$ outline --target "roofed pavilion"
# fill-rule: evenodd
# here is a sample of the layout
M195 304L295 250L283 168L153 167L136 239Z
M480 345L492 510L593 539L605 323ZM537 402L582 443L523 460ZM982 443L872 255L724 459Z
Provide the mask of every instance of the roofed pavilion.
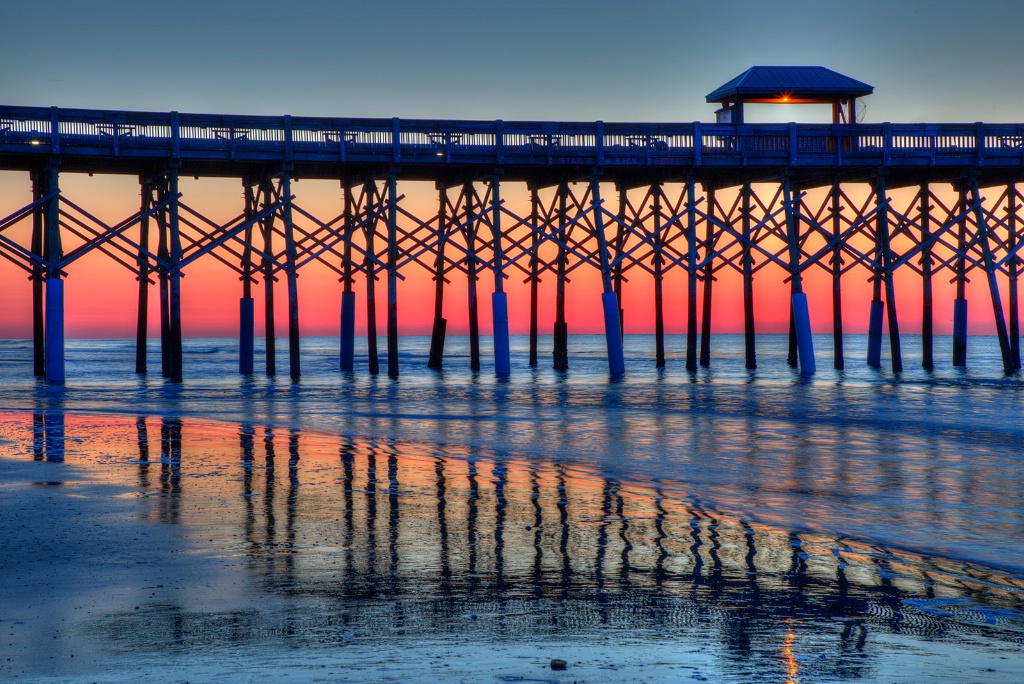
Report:
M722 104L721 108L716 112L718 123L744 124L743 107L745 103L793 104L832 104L833 123L840 124L855 123L855 98L873 94L873 86L820 66L754 66L721 86L706 96L706 102Z

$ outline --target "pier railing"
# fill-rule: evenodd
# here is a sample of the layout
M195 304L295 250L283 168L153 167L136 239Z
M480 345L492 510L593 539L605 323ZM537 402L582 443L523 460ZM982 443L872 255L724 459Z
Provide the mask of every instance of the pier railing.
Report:
M795 166L957 166L989 163L1000 166L1024 166L1024 124L766 124L653 123L481 121L244 116L138 112L0 106L0 151L8 153L49 154L212 161L446 164L548 166L776 165Z

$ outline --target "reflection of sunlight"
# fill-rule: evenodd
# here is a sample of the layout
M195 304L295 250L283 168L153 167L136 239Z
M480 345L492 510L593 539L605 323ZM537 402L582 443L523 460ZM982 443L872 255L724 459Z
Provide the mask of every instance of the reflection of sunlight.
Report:
M788 630L785 639L782 651L782 656L785 664L787 677L786 684L799 684L797 661L792 648L796 638L796 636L792 628L792 624L787 619Z

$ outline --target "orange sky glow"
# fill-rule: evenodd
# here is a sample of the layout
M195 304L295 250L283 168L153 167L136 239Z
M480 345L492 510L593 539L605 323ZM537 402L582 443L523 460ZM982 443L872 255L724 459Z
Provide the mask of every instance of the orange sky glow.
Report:
M134 337L138 286L134 275L101 253L92 252L69 266L66 290L66 325L68 337L99 338ZM183 334L192 337L230 337L237 334L240 282L237 273L206 256L187 269L182 284ZM134 176L90 176L68 173L61 176L62 194L110 224L136 212L140 193ZM337 335L342 286L335 273L314 261L299 272L299 306L302 335ZM31 337L31 286L24 272L5 260L0 262L0 337L18 339ZM218 222L225 222L242 212L242 186L237 179L196 179L181 178L182 201ZM399 321L401 334L429 334L432 325L434 288L430 272L415 266L402 270L407 279L398 285ZM567 319L570 333L602 333L599 272L585 265L571 273L567 291ZM755 275L755 308L757 332L776 333L788 331L789 288L782 268L771 264ZM622 301L626 333L651 333L654 328L653 278L636 267L626 274ZM713 332L742 332L742 279L733 269L722 269L714 285ZM845 332L866 333L871 287L866 270L858 268L843 276L843 315ZM338 182L303 180L293 186L297 204L325 221L342 213L342 195ZM832 330L832 285L830 273L815 267L805 274L804 288L809 298L813 331L824 334ZM921 320L921 278L904 267L896 275L897 304L902 332L919 333ZM666 332L685 333L686 274L677 267L666 274L664 283ZM986 280L973 271L968 288L970 333L989 334L995 330ZM468 332L466 277L454 270L445 289L445 315L451 335ZM524 334L529 330L529 289L521 272L509 269L505 287L508 293L511 333ZM28 174L0 172L0 214L5 216L31 201ZM404 207L425 221L437 212L437 193L431 183L399 183ZM936 334L950 334L955 287L946 271L933 279ZM540 333L550 333L554 322L555 278L551 273L542 276L539 307ZM521 216L529 214L529 197L523 184L503 183L501 196ZM484 271L479 280L481 332L490 331L490 294L494 276ZM365 283L357 275L357 334L365 334ZM386 277L377 281L378 324L383 335L386 310ZM282 276L275 294L279 328L287 319L287 298ZM150 286L150 336L158 335L158 290ZM3 232L5 236L28 245L28 220ZM252 286L256 302L258 334L262 329L263 283ZM908 202L913 190L890 191L896 205ZM735 191L722 190L718 198L724 206ZM866 196L867 187L850 189L853 198ZM814 204L825 190L809 192L808 204ZM548 244L541 256L552 257L555 248ZM582 194L582 184L573 190Z

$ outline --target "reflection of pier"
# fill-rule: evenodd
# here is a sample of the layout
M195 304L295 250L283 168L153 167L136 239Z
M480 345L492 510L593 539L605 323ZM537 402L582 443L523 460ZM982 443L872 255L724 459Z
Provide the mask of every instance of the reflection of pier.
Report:
M394 444L345 440L243 424L234 440L227 434L203 435L202 444L238 449L241 478L186 478L189 469L210 466L188 453L186 432L179 421L164 421L160 432L178 445L177 480L162 479L158 521L219 527L222 540L243 532L241 546L252 580L266 593L330 601L351 629L415 632L431 620L479 620L479 628L509 635L528 630L576 630L644 624L661 628L713 627L712 635L733 657L746 658L777 646L760 642L785 619L835 622L841 650L862 650L873 630L940 635L967 632L1013 639L983 617L987 601L1021 607L1022 582L984 569L821 534L796 533L715 512L695 501L666 497L659 488L635 486L558 465L503 459L410 455ZM188 519L192 498L225 517L214 522ZM914 608L920 603L953 601L943 617ZM297 630L329 619L291 616L288 629ZM956 615L957 600L972 606L959 621ZM147 470L144 443L140 442L140 471ZM283 453L287 452L288 477L280 477Z
M791 298L789 364L811 374L815 367L804 289L806 277L831 286L835 368L843 368L842 279L854 276L872 280L868 364L880 367L884 317L887 322L893 372L903 369L896 301L896 277L911 271L922 279L922 365L933 368L934 278L955 280L953 365L966 365L967 325L966 283L973 274L986 280L1005 373L1020 369L1018 286L1024 199L1017 187L1024 164L1024 127L1017 124L775 124L433 121L231 116L0 107L0 168L32 173L33 201L0 222L0 256L29 275L33 284L35 374L63 383L64 280L80 257L100 251L139 279L137 372L145 372L149 284L158 284L163 375L178 382L182 376L181 277L199 260L217 260L239 273L239 368L253 374L256 297L263 298L267 374L275 374L274 282L283 277L288 299L289 374L301 375L297 277L308 264L332 270L341 280L339 366L353 371L357 285L364 287L369 372L378 373L376 281L385 277L387 374L398 375L398 281L418 268L435 281L434 320L429 366L441 367L446 329L444 285L454 278L467 279L472 368L480 362L478 281L486 274L493 280L491 299L496 373L509 374L508 300L514 277L530 283L530 364L538 363L538 285L543 278L553 278L556 301L553 365L567 367L566 286L575 270L599 272L611 373L623 372L621 296L631 277L654 279L657 365L665 364L663 283L672 270L685 277L686 368L711 364L712 284L724 276L742 280L747 367L756 368L754 275L776 277L787 284ZM137 174L143 194L139 211L110 225L60 191L60 172ZM239 177L246 197L237 217L222 225L189 205L179 187L181 175ZM291 181L303 178L341 180L336 217L315 216L305 208ZM436 185L435 211L415 206L399 186L426 180ZM31 222L23 236L11 227Z
M361 441L244 422L235 428L176 419L106 417L98 422L70 415L60 433L45 434L45 412L20 417L28 457L68 439L68 460L87 468L92 458L106 467L92 474L144 493L139 505L148 524L181 526L200 554L238 565L259 609L226 614L189 611L173 603L156 603L104 621L96 627L125 648L139 648L137 634L197 644L228 624L231 640L243 642L279 636L293 643L344 643L351 638L433 637L471 633L486 639L598 634L602 630L644 631L697 639L731 661L775 668L784 645L806 629L823 648L852 657L823 664L833 678L852 677L871 665L871 647L893 634L960 641L971 639L1016 643L1021 639L1024 581L983 567L915 554L827 534L789 531L779 526L725 514L693 497L667 493L671 483L629 484L577 468L504 456L485 458L451 449L444 455L390 442ZM102 439L103 453L72 446ZM885 486L902 486L898 477Z

